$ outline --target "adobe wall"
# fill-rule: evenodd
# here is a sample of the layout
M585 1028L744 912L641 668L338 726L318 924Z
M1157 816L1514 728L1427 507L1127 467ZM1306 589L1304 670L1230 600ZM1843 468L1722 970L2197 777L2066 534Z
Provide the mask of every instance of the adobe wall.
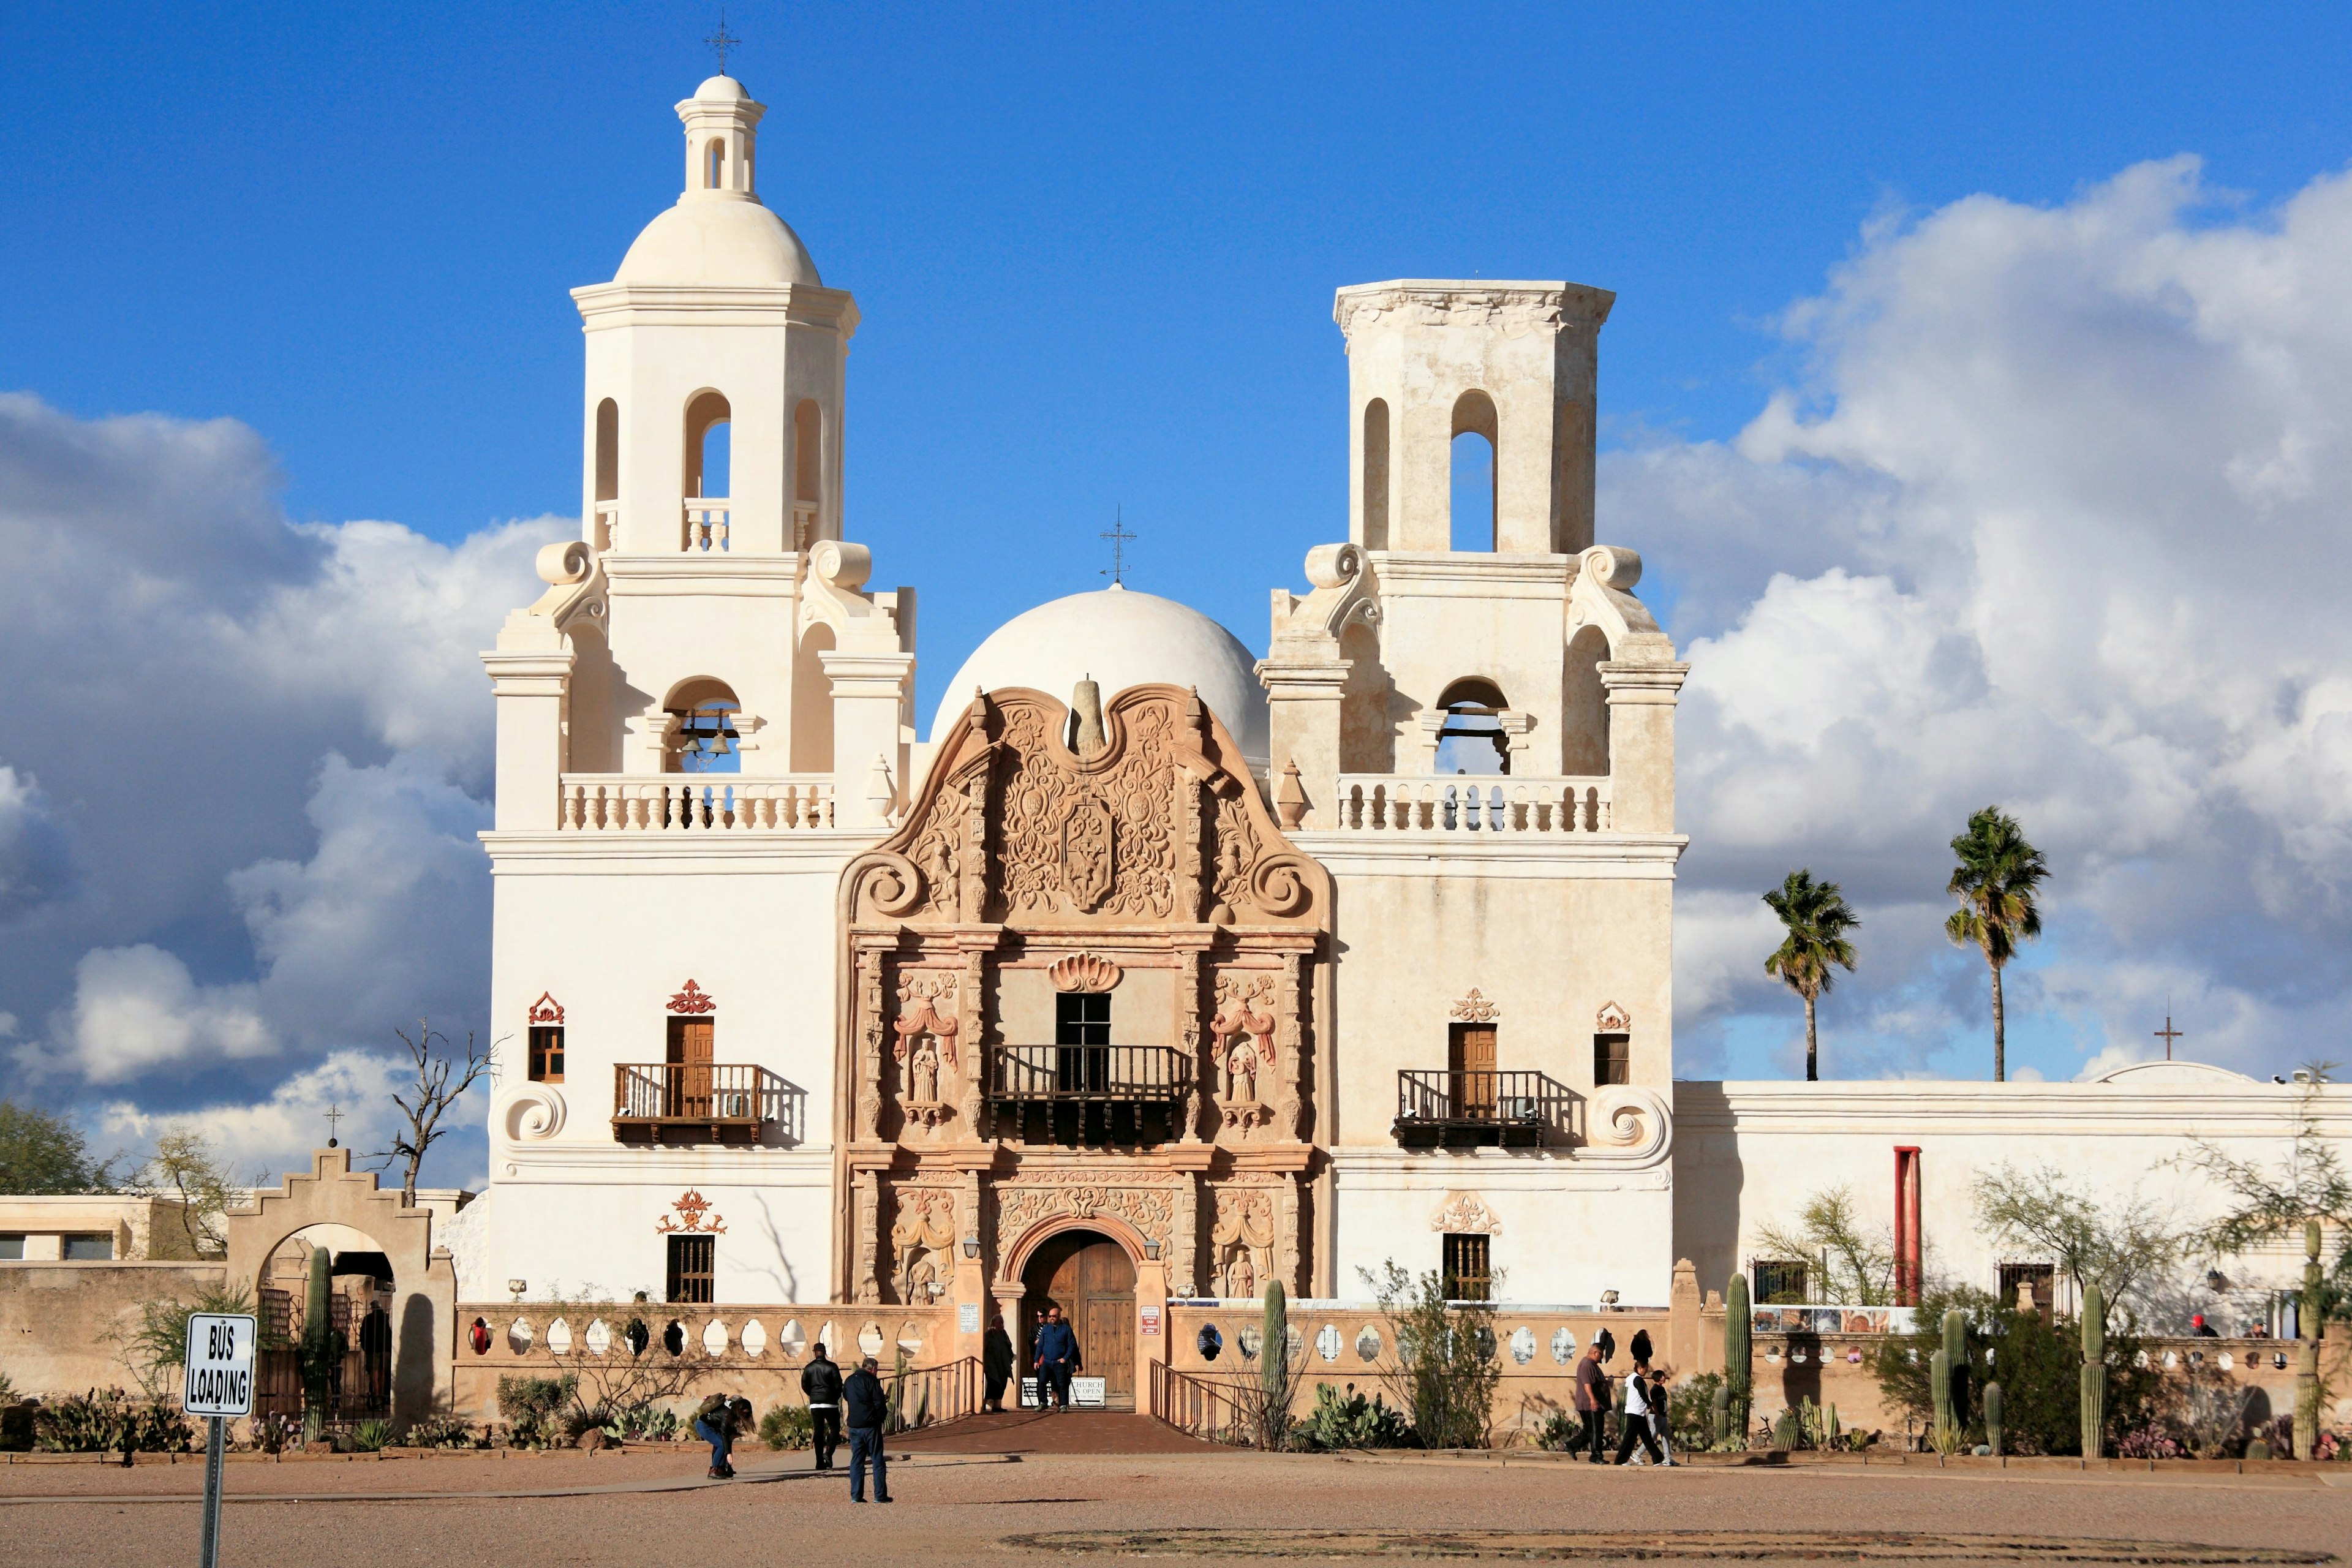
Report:
M58 1396L115 1385L135 1390L138 1385L119 1340L137 1329L141 1305L149 1300L194 1298L226 1282L226 1266L221 1262L162 1261L54 1262L0 1262L0 1367L22 1395Z

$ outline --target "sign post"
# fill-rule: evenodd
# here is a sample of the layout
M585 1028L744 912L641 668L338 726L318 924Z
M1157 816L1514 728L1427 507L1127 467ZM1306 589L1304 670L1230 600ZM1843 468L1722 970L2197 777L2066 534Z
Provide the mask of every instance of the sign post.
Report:
M207 1417L206 1467L200 1546L200 1568L216 1568L226 1419L251 1415L257 1323L253 1315L194 1313L189 1317L184 1367L183 1404L185 1414Z

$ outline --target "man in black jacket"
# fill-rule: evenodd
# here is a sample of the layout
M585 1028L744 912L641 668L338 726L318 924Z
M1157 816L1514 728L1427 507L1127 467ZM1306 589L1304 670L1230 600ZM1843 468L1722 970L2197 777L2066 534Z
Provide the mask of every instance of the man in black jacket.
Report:
M869 1462L874 1472L875 1501L886 1503L893 1500L888 1493L883 1438L889 1401L877 1374L877 1361L870 1355L842 1384L844 1416L850 1449L850 1484L853 1502L864 1503L864 1477Z
M812 1441L815 1470L832 1469L835 1449L841 1438L840 1405L843 1397L844 1381L838 1366L827 1358L825 1344L819 1342L813 1347L812 1360L802 1374L801 1384L812 1417Z

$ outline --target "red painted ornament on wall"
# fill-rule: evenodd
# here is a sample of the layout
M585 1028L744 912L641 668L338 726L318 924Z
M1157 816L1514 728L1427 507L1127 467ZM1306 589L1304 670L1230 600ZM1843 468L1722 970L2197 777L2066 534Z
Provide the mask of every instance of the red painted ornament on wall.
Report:
M707 994L700 991L693 979L689 978L683 989L669 999L668 1012L679 1015L701 1015L715 1011L715 1000Z
M564 1008L548 993L542 993L541 997L530 1005L528 1012L529 1023L532 1026L561 1026L564 1020Z
M711 1211L713 1205L697 1191L689 1190L673 1203L674 1215L665 1215L657 1222L656 1231L662 1234L725 1234L726 1226L722 1218Z

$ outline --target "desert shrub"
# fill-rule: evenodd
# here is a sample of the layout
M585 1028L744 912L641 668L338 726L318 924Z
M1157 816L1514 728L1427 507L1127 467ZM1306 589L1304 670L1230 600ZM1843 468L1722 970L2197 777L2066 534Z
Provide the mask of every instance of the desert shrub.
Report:
M778 1451L809 1448L813 1440L813 1418L809 1410L803 1405L781 1405L769 1410L759 1421L758 1436L769 1449Z
M1668 1388L1666 1426L1673 1448L1682 1452L1703 1452L1714 1447L1714 1401L1717 1389L1724 1383L1720 1373L1707 1372L1693 1375Z
M1574 1412L1555 1410L1548 1414L1537 1434L1536 1441L1539 1447L1555 1452L1576 1452L1580 1446L1584 1429L1580 1418Z
M496 1394L500 1413L509 1424L509 1443L516 1447L544 1447L562 1432L563 1409L572 1402L577 1390L577 1379L570 1374L550 1378L501 1375Z
M2186 1455L2183 1447L2166 1426L2159 1423L2151 1422L2129 1430L2119 1432L2116 1439L2117 1456L2125 1458L2178 1458Z
M1318 1384L1313 1410L1290 1431L1290 1447L1305 1450L1328 1451L1402 1447L1412 1442L1412 1432L1401 1413L1387 1405L1377 1394L1370 1398L1349 1384L1343 1395L1328 1384Z
M598 1425L607 1436L616 1441L661 1442L679 1440L689 1429L689 1424L674 1411L665 1406L641 1405L630 1408L605 1412Z
M1930 1357L1940 1346L1944 1311L1958 1307L1967 1317L1965 1406L1955 1414L1970 1444L1982 1441L1981 1390L1989 1379L2002 1386L2004 1447L2013 1455L2073 1455L2080 1452L2080 1327L2074 1321L2006 1309L1989 1293L1964 1288L1925 1292L1911 1334L1889 1334L1870 1354L1886 1406L1906 1410L1923 1428L1932 1420L1933 1400L1929 1384ZM2143 1342L2126 1329L2111 1329L2106 1336L2109 1429L2122 1432L2147 1425L2155 1414L2160 1385L2158 1371L2136 1364Z
M35 1444L40 1450L58 1452L178 1452L189 1449L193 1435L188 1421L177 1406L166 1401L136 1399L119 1386L44 1404L35 1416Z
M1487 1446L1495 1394L1501 1376L1491 1303L1450 1300L1438 1270L1429 1270L1416 1279L1391 1259L1378 1276L1368 1269L1359 1270L1372 1288L1389 1328L1395 1358L1381 1364L1381 1374L1409 1420L1415 1442L1426 1448L1483 1447Z
M371 1418L358 1423L352 1431L352 1447L360 1452L377 1452L391 1445L396 1436L392 1422L382 1418Z
M412 1424L406 1436L407 1446L438 1449L465 1449L478 1447L475 1430L468 1423L453 1415L437 1415Z

